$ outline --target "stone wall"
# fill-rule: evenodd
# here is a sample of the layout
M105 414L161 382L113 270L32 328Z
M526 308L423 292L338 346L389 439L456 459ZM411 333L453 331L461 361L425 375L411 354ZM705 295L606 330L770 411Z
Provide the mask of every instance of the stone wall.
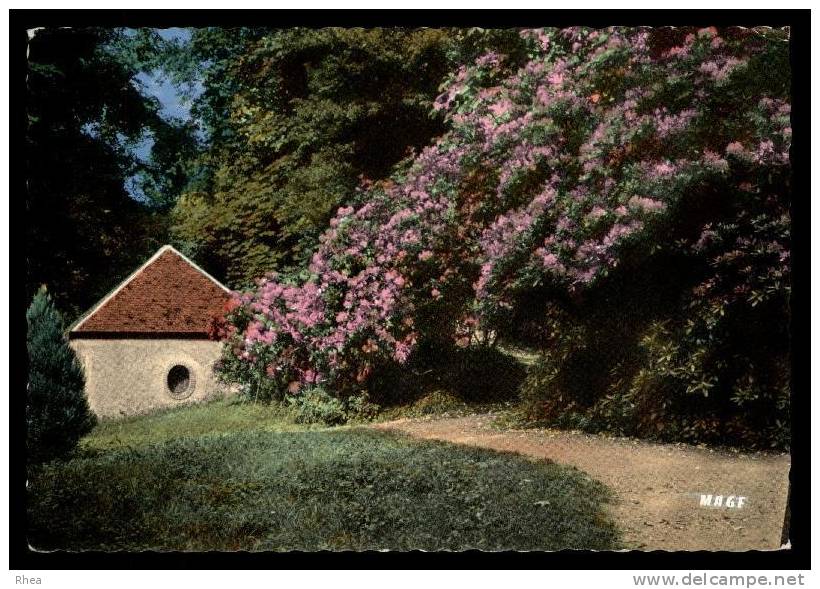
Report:
M211 369L220 356L221 344L215 341L187 339L73 339L71 344L84 367L86 378L86 391L91 409L99 418L113 418L145 413L164 408L199 402L228 392L226 388L218 383ZM177 365L185 366L189 375L188 385L177 383L176 392L169 388L168 377L170 370ZM184 370L176 369L175 374L186 374Z

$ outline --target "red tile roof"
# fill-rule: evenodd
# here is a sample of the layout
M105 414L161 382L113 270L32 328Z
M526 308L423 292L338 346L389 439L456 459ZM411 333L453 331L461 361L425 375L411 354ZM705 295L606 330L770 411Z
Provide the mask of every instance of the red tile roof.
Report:
M225 304L231 296L228 290L170 246L164 246L148 262L93 308L71 331L71 335L78 337L125 335L148 336L162 334L172 334L180 336L206 336L214 318L222 315Z

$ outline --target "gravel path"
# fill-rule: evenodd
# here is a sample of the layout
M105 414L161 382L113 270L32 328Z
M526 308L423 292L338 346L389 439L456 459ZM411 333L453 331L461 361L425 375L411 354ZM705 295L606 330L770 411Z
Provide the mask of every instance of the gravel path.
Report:
M787 495L790 458L788 454L733 453L680 444L663 444L555 430L500 430L491 426L494 415L484 415L450 418L405 419L374 425L379 429L396 430L422 439L434 439L504 451L510 451L574 466L609 486L618 497L611 513L624 533L628 547L646 550L725 550L778 549L780 544ZM701 494L745 497L742 508L700 507Z

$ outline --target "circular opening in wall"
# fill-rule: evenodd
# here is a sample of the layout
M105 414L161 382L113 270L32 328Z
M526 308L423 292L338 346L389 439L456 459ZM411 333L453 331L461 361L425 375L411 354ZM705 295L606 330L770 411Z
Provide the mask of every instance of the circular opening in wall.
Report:
M171 396L180 399L188 397L193 391L194 386L193 377L188 367L180 364L176 364L170 369L167 375L167 386Z

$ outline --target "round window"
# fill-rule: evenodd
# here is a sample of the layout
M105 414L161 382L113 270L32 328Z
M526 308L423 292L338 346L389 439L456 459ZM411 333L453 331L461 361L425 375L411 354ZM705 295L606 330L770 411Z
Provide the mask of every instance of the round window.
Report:
M193 376L188 367L180 364L172 366L167 375L167 386L170 394L174 397L180 399L188 397L193 392L194 384Z

